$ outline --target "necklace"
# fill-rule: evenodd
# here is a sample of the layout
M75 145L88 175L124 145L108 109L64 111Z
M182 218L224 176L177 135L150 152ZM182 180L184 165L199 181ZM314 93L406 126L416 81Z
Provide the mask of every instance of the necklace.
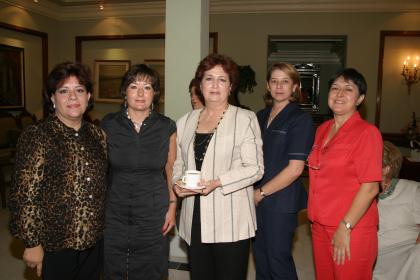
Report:
M227 104L226 107L220 117L215 127L209 132L214 133L217 129L217 128L222 120L229 106L229 104ZM205 109L204 109L202 110L201 110L199 115L196 128L196 132L198 131L199 123L200 125L200 120L202 113Z
M137 122L133 120L130 116L128 112L128 108L126 111L126 115L128 119L132 122L136 131L139 132L141 127L143 124L142 120L141 122ZM149 113L150 115L150 110Z
M270 112L269 117L267 121L267 127L269 126L274 119L282 110L282 109L275 113L273 113L274 109L272 108Z
M193 142L194 150L194 154L196 162L201 162L203 161L209 144L214 134L215 133L195 133L194 144Z
M388 197L393 194L393 193L398 182L398 179L394 178L393 178L388 188L383 191L383 192L379 194L379 199L382 200Z
M199 124L201 114L204 110L204 109L201 111L198 120L195 134L193 144L195 156L195 160L201 162L203 161L209 144L218 127L224 116L228 108L229 104L228 103L225 109L220 117L218 122L213 130L209 133L198 133L197 131Z

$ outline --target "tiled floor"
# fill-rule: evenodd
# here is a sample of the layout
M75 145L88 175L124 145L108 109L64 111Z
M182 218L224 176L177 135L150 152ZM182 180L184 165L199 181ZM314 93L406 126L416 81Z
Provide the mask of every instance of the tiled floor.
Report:
M26 268L20 258L23 251L23 247L21 243L11 237L7 229L8 215L8 211L2 208L0 211L0 280L32 280L39 279L34 276L32 271ZM309 229L309 226L306 220L306 212L302 212L299 218L299 226L297 230L293 251L294 258L297 267L299 279L304 280L310 280L314 279L314 271L312 257L312 253ZM169 274L169 280L190 280L189 275L187 271L170 269ZM247 280L255 279L255 270L251 255L250 260ZM184 262L186 259L172 259L170 260L177 262Z

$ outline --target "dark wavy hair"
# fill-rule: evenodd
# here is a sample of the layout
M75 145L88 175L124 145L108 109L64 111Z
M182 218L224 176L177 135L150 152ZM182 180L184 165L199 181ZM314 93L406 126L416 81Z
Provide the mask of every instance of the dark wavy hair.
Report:
M193 87L194 88L195 94L203 105L204 103L205 105L205 101L200 88L199 82L194 78L190 81L189 88L190 97L192 94Z
M91 71L89 67L85 65L78 62L62 62L64 63L57 64L54 68L49 74L45 82L43 93L43 100L44 106L48 111L49 113L53 113L55 110L53 104L51 100L52 95L55 94L56 90L61 87L66 79L72 76L76 77L81 85L83 85L91 96L89 99L87 109L86 107L86 112L90 111L93 107L94 102L92 94L93 92L93 84L92 80Z
M231 84L231 91L235 91L238 85L239 74L238 65L230 57L218 54L210 54L201 61L198 66L195 74L195 78L198 85L202 81L205 72L213 68L218 65L222 67L224 71L228 74L229 80ZM197 95L200 99L204 98L201 91Z
M155 70L144 64L137 64L132 66L131 66L129 70L123 76L120 88L120 93L123 98L127 97L126 96L126 90L130 84L137 80L150 80L150 82L154 91L153 102L156 105L159 99L161 89L160 88L160 83L159 74Z

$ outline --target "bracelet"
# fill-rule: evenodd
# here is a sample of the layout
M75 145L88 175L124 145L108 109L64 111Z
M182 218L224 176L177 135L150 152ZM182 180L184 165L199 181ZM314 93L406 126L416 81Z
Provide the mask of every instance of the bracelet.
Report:
M266 197L266 195L263 190L262 188L259 189L261 197L264 198Z
M175 200L169 200L169 204L174 203L178 202Z
M344 220L341 220L341 223L343 223L347 230L352 230L353 229L351 224L348 222Z

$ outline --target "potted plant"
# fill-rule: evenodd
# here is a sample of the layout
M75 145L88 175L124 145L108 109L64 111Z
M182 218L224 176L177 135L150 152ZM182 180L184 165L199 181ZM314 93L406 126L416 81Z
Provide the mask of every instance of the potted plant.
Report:
M257 84L256 80L255 79L255 71L251 68L250 64L245 66L238 66L239 70L239 76L238 85L235 91L233 91L229 98L229 103L236 106L244 108L245 106L241 105L238 96L240 92L247 93L253 93L254 88Z

